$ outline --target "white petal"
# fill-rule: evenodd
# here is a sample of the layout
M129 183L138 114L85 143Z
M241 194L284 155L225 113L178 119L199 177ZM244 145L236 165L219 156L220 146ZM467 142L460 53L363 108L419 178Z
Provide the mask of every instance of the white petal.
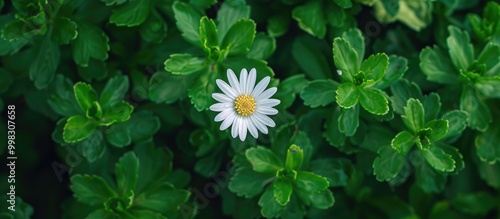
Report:
M267 107L259 107L255 110L258 112L265 115L276 115L278 112L279 111L273 108Z
M241 93L241 92L240 88L239 83L235 74L231 69L227 69L227 76L229 83L233 89L234 89L237 94Z
M242 118L241 116L240 120L239 129L239 136L241 141L244 141L246 139L247 131L247 118Z
M232 99L226 95L222 93L213 93L212 96L214 99L220 102L232 102L235 100L233 99Z
M264 99L262 100L261 100L256 103L257 107L273 107L279 104L280 102L280 100L274 99Z
M230 114L222 123L220 127L220 129L221 131L226 129L231 125L232 125L236 117L236 112L235 114L234 112Z
M225 119L230 115L233 113L235 113L234 110L235 109L229 108L231 109L226 109L219 113L214 119L215 122L219 122Z
M235 138L238 136L238 132L240 117L238 116L237 115L234 121L232 126L231 133L232 137Z
M258 130L264 134L267 134L268 132L268 131L267 127L256 118L256 116L252 115L254 116L250 116L250 118L252 122L256 127Z
M250 116L248 120L247 118L247 123L248 129L250 133L254 138L258 138L258 132L251 117Z
M227 103L216 103L210 106L210 110L217 112L220 112L226 109L228 109L233 108L233 104L231 103L229 103L225 102Z
M244 68L243 68L240 73L240 93L238 94L245 94L246 90L246 89L248 74L247 70Z
M252 68L249 73L248 79L247 80L246 91L244 91L248 94L251 94L254 88L256 79L256 69L254 68Z
M237 95L234 89L232 88L225 82L223 80L217 79L216 82L218 86L224 93L225 94L229 97L233 99L234 99L238 96Z
M251 94L251 96L255 97L261 94L265 89L269 83L270 81L270 77L268 76L266 76L257 84Z
M276 87L271 87L273 88L270 88L266 90L256 97L255 100L258 101L270 98L272 96L276 93L277 89Z
M272 119L265 115L261 114L257 112L258 113L254 113L254 114L258 120L264 124L265 125L271 127L275 127L276 124L275 123Z

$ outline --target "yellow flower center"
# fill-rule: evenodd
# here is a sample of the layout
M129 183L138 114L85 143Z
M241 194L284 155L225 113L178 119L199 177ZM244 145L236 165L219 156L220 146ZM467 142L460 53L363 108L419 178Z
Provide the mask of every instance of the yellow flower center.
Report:
M242 116L248 116L252 114L254 112L256 104L254 99L252 96L248 95L239 95L235 100L234 108L235 108L237 113Z

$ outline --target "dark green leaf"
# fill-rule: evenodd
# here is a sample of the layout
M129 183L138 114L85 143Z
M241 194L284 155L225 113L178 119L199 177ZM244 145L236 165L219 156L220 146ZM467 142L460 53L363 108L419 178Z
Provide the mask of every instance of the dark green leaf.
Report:
M481 131L485 131L489 128L489 124L492 120L492 116L490 111L487 105L483 101L478 98L475 90L469 87L465 87L462 92L460 99L460 109L468 114L468 126L474 129Z
M410 98L407 102L406 106L404 109L404 115L401 116L402 119L407 128L409 129L415 134L424 127L424 124L425 114L423 106L419 100L417 99Z
M333 45L333 56L334 62L337 68L342 71L341 78L345 81L350 82L354 82L354 77L358 72L358 64L357 66L358 55L356 51L351 47L350 43L345 40L341 38L335 38Z
M158 212L178 211L180 205L187 202L191 192L184 190L176 189L171 185L167 183L164 183L159 186L155 188L151 188L139 195L137 197L134 201L134 205L141 206L139 207L147 209Z
M297 177L294 182L295 186L299 189L306 192L311 193L318 193L327 189L329 185L328 180L324 177L318 175L311 172L299 171L297 171Z
M450 35L447 39L447 44L449 49L449 53L452 61L456 68L459 69L466 70L474 59L474 50L472 45L470 42L469 36L467 32L463 31L458 28L454 26L449 26L448 29Z
M229 48L229 55L238 55L243 54L248 52L253 43L255 37L256 31L256 25L254 21L250 19L241 19L231 26L225 34L221 44L221 48L225 50Z
M454 84L458 82L458 73L451 62L446 53L436 46L434 47L428 47L424 49L420 52L420 67L423 73L427 76L427 80L444 84Z
M196 46L201 47L199 32L199 23L202 16L196 9L192 8L189 4L177 1L172 5L172 9L174 13L177 27L182 33L183 38L190 43Z
M262 208L261 211L262 216L269 218L277 217L281 215L281 214L285 209L285 207L281 205L277 202L276 201L274 197L273 189L270 185L259 199L258 204Z
M139 160L136 155L132 152L128 152L120 158L116 164L115 169L115 173L118 190L119 194L122 198L126 198L126 194L127 195L131 193L134 194L139 174Z
M269 36L262 33L257 33L255 37L254 41L247 55L248 58L260 60L264 60L268 58L273 54L276 49L276 42L275 38Z
M430 94L426 96L423 100L422 104L424 108L425 116L425 122L427 122L437 118L440 112L441 106L440 97L438 94L434 93L430 93Z
M68 142L69 143L81 141L86 138L90 136L98 126L97 122L84 116L80 115L76 115L71 117L67 120L67 122L65 126L64 125L63 137L64 141Z
M352 5L351 0L334 0L334 2L338 5L343 8L348 8L352 7Z
M243 196L246 198L250 198L255 196L261 193L269 181L274 175L270 174L270 175L258 173L248 168L243 167L236 170L236 174L232 177L228 188L239 196Z
M365 51L365 43L364 38L362 33L359 29L355 28L357 29L350 29L345 32L342 34L342 38L348 42L353 48L356 51L358 55L357 65L359 66L363 62Z
M394 17L398 14L399 10L399 0L383 0L381 1L385 9L390 15L390 16Z
M497 124L494 125L484 132L477 135L474 142L476 147L476 152L479 157L482 161L487 162L491 164L495 163L496 161L500 161L500 150L499 146L500 138L500 126Z
M60 61L60 51L59 46L55 43L51 41L49 36L46 36L43 40L39 48L38 53L34 61L30 66L29 71L29 77L34 83L37 89L41 89L45 88L52 82Z
M117 195L110 187L103 178L98 176L80 175L78 174L71 177L71 185L70 187L73 192L75 197L81 202L91 205L95 206L96 205L101 205L109 198Z
M300 96L304 101L304 105L309 106L313 108L321 106L325 106L335 101L336 95L336 91L339 85L338 82L331 80L316 80L308 83L306 87L304 88L300 94Z
M99 102L103 108L106 108L117 103L122 100L125 96L129 88L129 81L127 76L118 75L112 78L111 78L107 81L106 85L101 93Z
M53 22L54 22L54 28L51 36L52 41L53 41L59 44L66 44L77 37L77 24L70 19L66 17L56 17Z
M472 193L460 193L453 198L451 204L458 210L464 213L473 215L484 216L491 210L495 207L495 199L489 193L482 191Z
M392 55L390 56L389 57L389 64L386 73L382 79L374 83L372 86L380 89L384 89L390 86L403 77L404 73L408 70L408 62L406 58L398 56Z
M154 102L159 103L171 103L183 98L187 97L187 90L193 79L193 76L176 75L170 74L166 72L162 71L163 72L158 72L151 77L148 84L148 95L150 99Z
M395 138L391 141L391 145L393 149L404 155L408 154L414 144L415 144L416 140L415 136L407 131L403 131L399 133L395 136Z
M311 171L326 178L329 183L329 187L341 186L345 186L348 180L348 176L351 166L350 161L346 159L335 159L330 158L326 159L318 159L311 162L309 167Z
M405 157L401 154L396 151L391 147L385 146L386 147L381 147L378 151L379 156L374 160L373 166L374 170L374 174L377 180L382 181L387 181L397 176L405 164L406 162Z
M442 119L444 119L448 121L449 127L445 137L451 137L459 135L464 131L467 126L467 119L468 115L464 112L458 110L454 110L449 112L442 116Z
M451 155L447 154L440 148L432 144L429 150L421 150L419 151L420 153L431 166L435 169L439 171L446 172L452 172L455 168L455 161L453 160Z
M198 111L201 111L209 108L209 107L214 101L210 94L215 93L216 85L215 81L217 76L214 72L203 71L201 76L197 78L197 79L191 86L188 91L188 95L191 100L191 102ZM174 89L176 88L171 88Z
M367 88L364 89L360 89L359 88L360 92L359 102L364 109L373 114L378 115L382 115L386 114L389 110L388 101L386 97L377 90L374 90Z
M496 76L494 77L481 77L474 85L475 88L481 93L488 98L500 98L500 92L498 92L500 89L500 76Z
M167 24L166 22L156 10L152 10L151 13L146 20L146 21L141 24L140 29L140 34L143 40L150 42L159 43L163 41L167 34Z
M422 93L419 87L416 83L412 82L411 83L407 80L405 79L401 79L396 83L391 86L391 92L394 96L391 97L392 101L392 105L394 109L394 111L401 115L404 115L404 109L407 104L407 100L411 98L418 99L423 99Z
M147 18L149 14L151 1L149 0L131 0L126 3L113 11L110 17L109 22L117 25L118 26L126 26L128 27L137 26L143 23Z
M353 136L356 132L357 129L359 125L359 106L357 106L352 108L346 109L342 109L340 116L338 118L339 125L338 127L340 131L341 132L348 136Z
M268 20L267 29L267 33L273 38L281 36L287 32L289 27L290 22L290 18L289 15L285 14L280 14L272 16Z
M82 23L78 23L78 29L77 27L78 34L77 38L72 42L73 52L73 59L78 65L86 67L88 64L91 57L98 60L107 60L108 56L107 52L110 48L108 43L109 39L105 33L101 29L96 26L90 24Z
M199 57L196 57L190 54L172 54L169 59L168 58L165 62L165 70L175 75L183 75L190 74L201 71L202 70L206 68L206 64L204 59Z
M323 45L312 40L315 38L308 36L298 36L292 44L292 54L294 58L297 63L310 79L326 79L330 77L331 71L325 56L319 48L318 46Z
M282 166L282 161L270 150L266 148L259 146L247 149L245 153L246 158L247 158L256 172L267 173L275 173L284 166Z
M245 1L236 0L234 1L224 1L218 11L217 16L217 20L218 24L217 26L220 39L224 38L227 32L234 24L242 19L249 18L251 9L250 6L246 5Z
M338 147L344 145L345 135L339 130L340 124L339 118L341 114L341 112L340 107L335 107L332 114L327 120L324 125L325 126L325 130L323 134L323 135L329 143L330 145Z
M292 16L298 23L300 28L310 34L319 38L324 38L326 33L326 24L325 20L323 16L323 9L320 1L309 1L304 4L300 6L295 7L292 12Z

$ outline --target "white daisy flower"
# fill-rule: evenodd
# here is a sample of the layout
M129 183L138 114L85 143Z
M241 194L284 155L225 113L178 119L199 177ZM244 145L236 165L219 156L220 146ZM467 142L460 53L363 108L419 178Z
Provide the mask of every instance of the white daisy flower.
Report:
M281 100L275 99L268 99L276 93L277 88L273 87L265 90L271 80L269 76L263 78L256 86L256 69L252 68L249 73L244 69L241 70L239 82L234 72L230 69L227 70L227 77L229 81L229 85L222 80L217 79L216 83L223 93L215 93L211 96L219 102L210 106L210 110L220 113L215 117L214 121L218 122L223 121L219 130L224 130L232 125L231 134L233 138L239 137L241 141L246 140L247 129L254 138L258 138L258 130L266 135L268 132L267 126L274 127L276 123L267 115L274 115L279 112L273 107L279 104Z

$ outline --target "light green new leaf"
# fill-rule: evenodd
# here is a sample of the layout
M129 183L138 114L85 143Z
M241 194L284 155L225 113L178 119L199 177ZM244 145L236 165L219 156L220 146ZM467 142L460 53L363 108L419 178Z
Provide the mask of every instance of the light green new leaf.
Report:
M470 41L468 33L454 26L449 26L448 29L450 35L447 39L447 43L451 59L454 65L457 69L466 70L474 59L474 49Z
M198 47L201 47L199 31L200 20L202 16L201 13L186 3L178 1L175 1L172 8L176 22L177 27L182 33L183 38L190 43Z
M378 151L379 156L375 159L373 164L374 172L378 181L387 181L397 176L400 171L406 162L405 158L406 157L399 153L391 147L385 146L387 147L381 147Z
M282 163L278 157L270 150L261 146L257 146L259 147L253 147L246 150L245 155L251 164L253 168L256 172L265 173L276 173L279 169L283 168Z
M389 110L388 100L387 99L384 95L380 93L380 91L367 88L363 89L359 89L360 91L360 95L359 102L364 109L373 114L378 115L382 115L386 114Z
M74 197L81 202L92 206L101 205L109 198L117 195L110 187L104 179L99 176L95 176L83 175L78 174L71 177L71 183L70 187L74 194Z
M83 23L77 23L77 27L78 35L76 39L72 41L73 53L73 59L78 65L86 67L88 64L91 57L98 60L107 60L108 56L107 52L110 48L108 43L109 39L105 33L101 29L94 25Z
M336 102L342 107L347 109L353 107L357 104L360 97L360 88L359 88L354 84L349 82L341 84L337 89L336 92Z
M128 27L137 26L143 23L149 15L151 0L131 0L126 3L113 11L110 17L110 23L114 23L118 26L126 26Z
M442 116L442 120L443 119L447 120L449 125L448 130L444 138L451 137L461 134L464 131L467 126L467 120L468 116L467 113L458 110L454 110L449 112Z
M300 96L304 101L304 105L314 108L321 106L325 106L335 101L336 97L336 91L339 85L338 82L332 81L334 80L316 80L309 82L307 86L304 88L300 94Z
M311 193L317 193L322 191L328 188L329 184L328 180L324 177L318 175L311 172L299 171L297 171L297 176L294 182L295 186L299 189L306 192Z
M355 107L347 109L342 109L340 116L338 118L339 125L338 126L339 131L343 133L347 136L353 136L356 132L357 129L359 125L359 106L355 106Z
M277 178L272 184L273 190L273 194L276 201L277 202L282 206L286 206L289 201L293 190L292 189L292 185L287 179L281 178Z
M203 58L198 57L194 56L191 54L172 54L169 59L168 58L165 62L165 70L175 75L182 75L191 74L202 70L206 68L205 59Z
M438 120L433 120L429 122L425 125L425 128L430 128L431 130L429 131L431 131L427 137L428 137L430 141L435 142L439 140L445 136L448 131L449 123L448 125L448 120L442 119L436 119Z
M423 106L419 100L417 99L410 98L407 102L406 106L404 108L404 115L401 116L402 119L407 128L409 129L415 134L424 127L424 124L425 114Z
M267 218L272 218L279 217L285 209L285 206L280 205L275 199L273 190L274 190L272 186L269 186L259 199L258 204L262 208L261 211L262 216L266 217Z
M432 47L427 47L423 49L420 53L420 68L425 75L427 76L427 80L444 84L456 84L458 81L458 73L448 56L443 50L436 46Z
M218 32L221 40L224 38L228 30L238 21L242 19L250 17L251 7L246 5L245 1L224 1L218 11L216 19L217 23Z
M74 94L80 108L86 113L87 115L93 104L93 102L97 102L97 94L95 90L94 90L92 86L82 82L79 82L74 85L73 90L74 88Z
M129 88L129 81L127 76L123 75L117 75L107 81L106 85L101 93L99 102L103 108L106 108L122 100L125 96Z
M308 33L321 39L325 37L326 31L327 30L326 26L326 22L323 13L323 9L320 1L308 1L302 5L295 7L292 12L292 16L298 23L300 28Z
M377 53L379 54L374 54L369 57L365 60L362 63L360 67L360 71L363 71L366 76L365 80L372 80L376 82L383 78L386 73L389 63L389 58L386 54L382 53Z
M444 150L439 147L435 145L431 145L429 149L427 150L419 150L419 152L431 166L435 169L439 171L446 172L452 172L455 168L455 162L452 158L452 156L444 152Z
M131 193L133 194L135 191L138 178L139 174L139 160L134 152L128 152L120 158L116 164L115 169L115 173L116 179L119 195L123 198L127 198L126 196Z
M68 44L69 42L77 37L77 24L70 19L66 17L60 16L58 16L54 18L54 23L53 27L54 27L51 37L52 41L53 41L61 45L62 44Z
M408 152L409 152L416 141L416 137L411 133L407 131L403 131L399 133L392 139L391 144L392 148L401 154L405 156L406 156Z
M276 176L272 174L266 175L268 174L263 174L256 172L251 169L244 167L241 168L237 169L235 175L232 177L228 188L239 196L243 196L246 198L250 198L255 196L261 193L271 178Z
M487 131L489 124L492 120L492 116L490 111L488 107L484 101L480 100L477 96L475 89L469 87L465 87L462 91L460 99L460 109L468 114L468 126L474 129L481 131Z
M98 126L97 122L84 116L80 115L76 115L71 117L67 120L67 122L65 126L64 125L63 138L65 142L71 143L81 141L86 138L90 136Z
M123 122L129 120L134 108L133 106L128 103L124 101L122 101L117 103L106 108L104 108L102 117L100 119L100 125L107 126L117 122Z
M231 26L225 35L222 41L221 46L222 49L229 49L229 55L239 55L248 52L253 43L255 37L256 31L256 25L254 21L250 19L242 19L237 22Z
M209 51L213 48L218 46L219 44L219 39L217 31L216 26L213 20L209 18L205 16L201 18L200 23L200 31L199 29L200 35L200 40L205 51Z
M477 135L474 142L475 144L477 154L482 161L492 164L500 160L500 149L499 145L500 141L500 125L496 124L484 132Z
M60 61L60 51L59 47L56 43L52 42L49 36L46 36L43 40L40 46L37 54L34 61L30 65L29 71L29 75L30 79L34 82L36 88L41 89L46 88L52 81L54 77Z
M358 54L358 58L357 63L359 66L363 62L365 51L365 43L364 38L362 33L359 29L355 28L353 28L346 31L342 34L342 38L346 40Z
M358 55L356 51L351 47L350 43L345 40L341 38L335 38L333 45L333 56L334 62L337 68L342 71L341 78L345 81L350 82L354 82L354 77L358 72L358 64L357 66Z
M285 164L286 169L291 170L298 170L301 166L303 161L304 151L298 146L294 144L293 143L287 151L287 154Z

